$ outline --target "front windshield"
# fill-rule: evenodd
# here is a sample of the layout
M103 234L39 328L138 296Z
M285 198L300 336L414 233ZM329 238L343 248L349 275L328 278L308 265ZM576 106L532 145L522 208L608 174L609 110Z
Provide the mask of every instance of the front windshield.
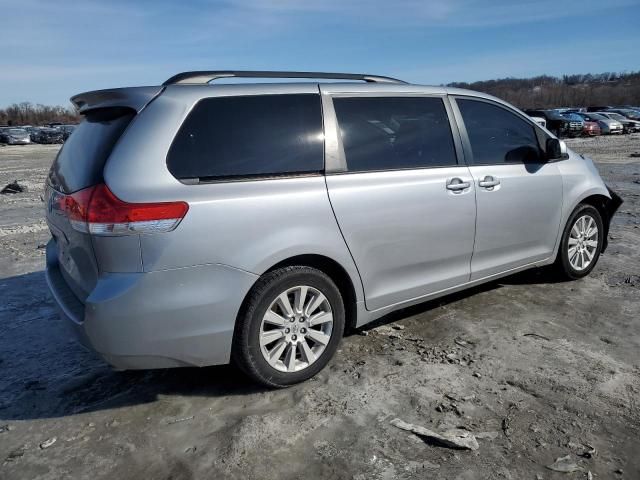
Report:
M8 132L11 134L25 134L27 133L26 130L22 129L12 128L13 129L8 129Z
M620 114L616 113L607 113L608 117L612 119L619 120L625 120L625 117Z
M607 120L607 118L601 115L597 114L590 114L589 117L593 120Z

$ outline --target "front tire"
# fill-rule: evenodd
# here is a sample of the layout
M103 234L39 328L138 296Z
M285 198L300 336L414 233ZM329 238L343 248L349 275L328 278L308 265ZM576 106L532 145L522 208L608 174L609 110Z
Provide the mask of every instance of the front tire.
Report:
M591 205L580 204L570 216L564 230L555 266L557 271L562 277L572 280L582 278L589 274L595 266L602 250L604 230L602 218L598 210Z
M234 336L234 343L232 353L233 361L250 377L261 384L271 387L283 387L302 382L314 376L323 369L335 353L344 332L345 312L342 296L332 279L322 271L306 266L290 266L269 272L259 279L250 292L239 315Z

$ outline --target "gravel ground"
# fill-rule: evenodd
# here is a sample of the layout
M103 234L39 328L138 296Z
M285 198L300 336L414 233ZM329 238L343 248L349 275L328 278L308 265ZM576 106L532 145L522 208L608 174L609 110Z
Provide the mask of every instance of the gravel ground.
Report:
M543 270L528 272L394 314L345 339L337 356L314 380L285 390L269 391L250 384L232 366L141 372L115 372L70 340L57 316L45 286L42 248L49 236L42 215L41 191L47 170L57 151L57 146L0 147L0 188L15 179L28 186L28 192L0 197L0 479L118 478L135 479L245 478L250 479L314 478L381 479L416 478L461 479L532 479L575 478L640 479L640 315L640 159L629 156L640 149L640 134L630 136L571 140L571 147L594 158L608 184L626 200L613 224L609 249L590 276L577 282L554 283ZM476 451L453 450L433 444L390 424L395 417L440 432L459 426L480 435ZM570 474L557 473L545 467L564 456L580 470Z

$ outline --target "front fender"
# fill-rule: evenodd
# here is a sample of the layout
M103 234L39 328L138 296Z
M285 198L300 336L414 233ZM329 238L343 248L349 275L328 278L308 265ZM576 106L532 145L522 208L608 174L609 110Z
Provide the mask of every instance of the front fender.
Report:
M562 233L567 222L570 216L578 205L582 203L589 203L598 209L602 216L604 230L602 252L604 252L608 246L608 235L612 218L615 214L623 202L622 198L609 187L605 184L603 188L592 188L580 195L565 211L561 228L556 247L556 254L562 237Z

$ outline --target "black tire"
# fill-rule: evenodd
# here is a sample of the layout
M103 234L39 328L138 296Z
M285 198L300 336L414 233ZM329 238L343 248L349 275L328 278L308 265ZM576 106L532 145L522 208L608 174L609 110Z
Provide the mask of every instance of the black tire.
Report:
M557 274L566 279L573 280L582 278L588 275L596 265L602 250L604 236L603 220L598 210L593 206L586 204L579 204L569 218L564 229L556 261L554 266ZM598 227L597 238L597 244L593 258L586 268L579 270L572 265L569 258L569 240L572 229L577 220L584 216L592 217Z
M232 351L232 360L242 371L254 380L268 387L279 388L302 382L311 378L321 371L335 354L344 332L345 318L345 310L342 297L339 290L331 278L320 270L306 266L290 266L268 272L260 278L252 288L242 307L237 320ZM333 327L329 341L324 350L316 360L304 369L292 372L283 372L270 365L261 352L260 337L262 320L271 303L283 292L300 285L309 286L321 292L329 302L333 316Z

